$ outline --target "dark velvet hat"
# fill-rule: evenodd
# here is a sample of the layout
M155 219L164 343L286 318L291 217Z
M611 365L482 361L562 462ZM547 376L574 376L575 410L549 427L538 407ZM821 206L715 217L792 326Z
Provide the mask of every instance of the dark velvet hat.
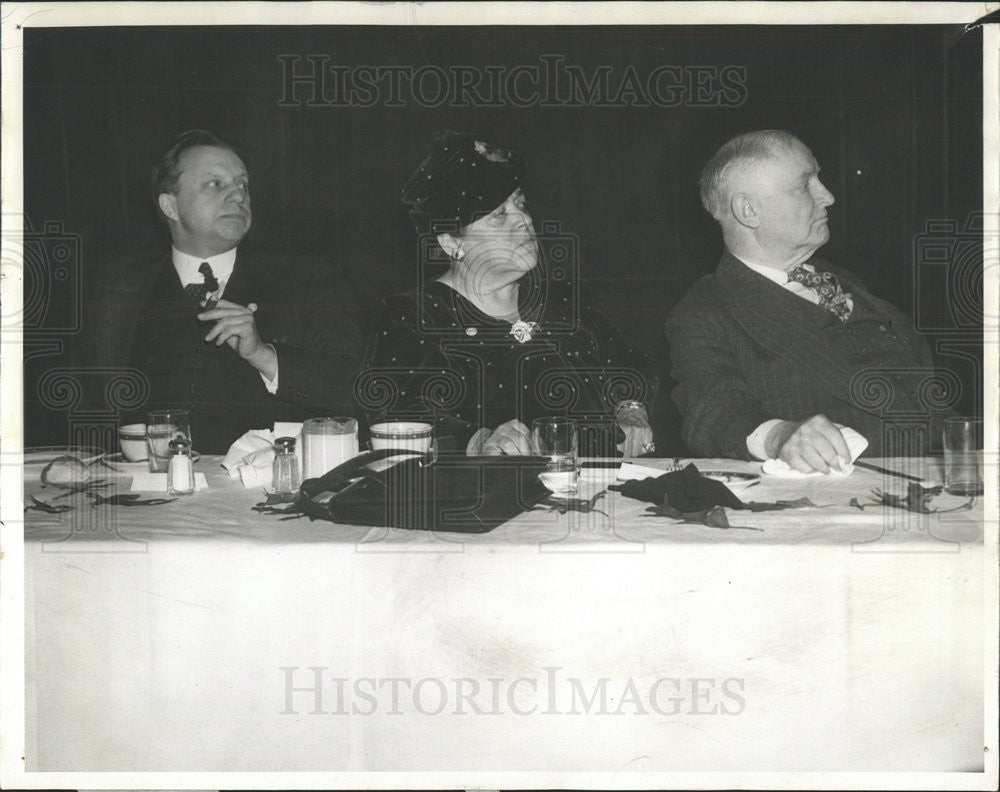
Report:
M411 207L410 216L418 233L454 232L495 209L521 185L524 169L524 159L520 154L497 146L486 140L473 135L451 131L435 132L432 150L410 178L401 192L402 201Z

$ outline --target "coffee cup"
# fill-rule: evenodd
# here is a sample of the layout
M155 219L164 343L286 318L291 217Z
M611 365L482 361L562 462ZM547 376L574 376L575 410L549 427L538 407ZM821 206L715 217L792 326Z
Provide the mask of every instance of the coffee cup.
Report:
M417 451L421 453L428 453L431 448L433 437L433 424L418 422L384 422L371 425L369 432L372 450L389 449L401 449Z
M119 440L122 454L128 462L139 462L147 460L148 455L147 440L147 428L145 423L136 423L134 424L122 425L119 429Z

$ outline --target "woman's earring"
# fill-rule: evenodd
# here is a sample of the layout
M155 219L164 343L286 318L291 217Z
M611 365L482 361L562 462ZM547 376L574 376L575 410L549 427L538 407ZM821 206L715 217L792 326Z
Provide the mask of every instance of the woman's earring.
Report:
M463 260L465 256L465 251L459 247L455 250L454 257L457 261Z

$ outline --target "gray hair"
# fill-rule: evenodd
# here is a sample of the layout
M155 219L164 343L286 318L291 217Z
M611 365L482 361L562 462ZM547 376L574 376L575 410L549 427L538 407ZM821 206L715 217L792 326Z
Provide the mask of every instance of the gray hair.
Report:
M713 155L700 174L699 183L701 203L705 208L720 224L728 212L732 187L730 177L734 168L769 158L778 147L791 148L805 145L793 134L784 130L761 130L744 133L728 141Z

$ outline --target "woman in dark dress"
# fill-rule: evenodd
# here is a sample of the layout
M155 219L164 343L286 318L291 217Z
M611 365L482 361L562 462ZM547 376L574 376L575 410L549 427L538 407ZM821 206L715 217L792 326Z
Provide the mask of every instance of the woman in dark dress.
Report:
M439 447L465 448L468 454L530 454L530 423L536 417L560 415L578 420L580 455L614 456L616 449L631 457L655 451L646 405L651 404L657 387L657 364L631 347L610 324L579 297L579 285L567 277L568 266L558 266L558 277L547 277L539 263L539 246L521 187L523 158L468 134L437 133L432 151L409 180L401 195L421 236L422 267L438 262L447 266L443 273L412 291L386 298L355 391L370 420L422 420L434 422Z

